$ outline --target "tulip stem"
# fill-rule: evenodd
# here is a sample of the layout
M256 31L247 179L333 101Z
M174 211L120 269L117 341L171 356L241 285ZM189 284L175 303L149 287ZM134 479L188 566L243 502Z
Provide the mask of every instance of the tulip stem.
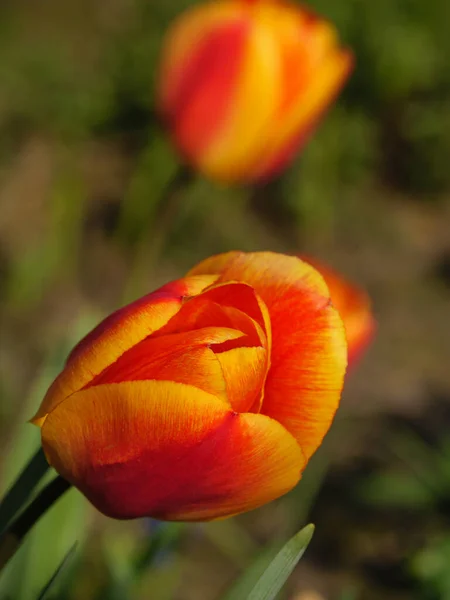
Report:
M6 565L10 558L15 554L26 535L34 525L47 510L71 487L71 484L60 476L54 479L45 487L41 491L11 524L0 538L0 570Z
M126 286L124 297L124 302L129 302L143 293L142 284L147 281L149 271L157 261L160 255L172 224L178 212L185 188L194 180L193 170L181 163L166 184L160 195L154 214L151 229L140 241L137 246L133 264Z
M180 164L166 185L160 196L154 217L153 228L151 239L151 248L153 256L156 258L160 251L171 224L176 216L180 206L180 201L182 198L182 193L188 184L192 182L194 177L193 171L185 165Z

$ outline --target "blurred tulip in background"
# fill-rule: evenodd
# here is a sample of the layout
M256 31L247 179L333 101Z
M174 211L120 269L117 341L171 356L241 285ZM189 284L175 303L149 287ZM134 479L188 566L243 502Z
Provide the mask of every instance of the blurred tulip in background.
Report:
M329 289L332 302L342 318L346 332L348 351L348 360L349 366L353 365L363 353L372 339L375 331L376 325L371 306L371 301L367 293L362 289L346 279L331 268L308 256L300 257L314 267L323 277Z
M199 5L181 14L168 31L161 57L158 106L175 144L187 162L208 176L226 182L248 182L264 180L280 173L310 136L322 114L332 102L349 75L352 65L352 54L340 47L335 28L332 24L316 16L307 8L291 3L272 0L224 0Z

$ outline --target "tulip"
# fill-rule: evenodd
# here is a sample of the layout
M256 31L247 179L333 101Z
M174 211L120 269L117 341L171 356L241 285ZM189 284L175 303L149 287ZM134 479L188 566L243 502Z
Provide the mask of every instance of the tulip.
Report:
M330 268L309 257L300 257L314 267L323 277L329 289L331 299L342 319L346 333L348 352L348 364L353 365L361 356L373 337L376 325L372 312L370 298L366 292L347 280Z
M313 15L310 10L295 4L277 0L219 0L194 7L181 14L168 31L162 53L158 86L158 107L174 142L186 161L210 177L225 182L253 182L267 179L280 173L307 140L323 112L330 105L349 75L352 65L352 54L340 47L334 27L328 22Z
M268 252L246 253L235 251L209 258L192 269L184 278L172 282L110 315L81 341L70 354L63 369L49 389L33 421L40 428L46 460L67 480L74 485L105 515L122 519L148 516L168 520L206 520L233 515L261 505L284 494L296 485L306 464L325 436L338 406L346 365L346 339L341 319L330 301L328 288L316 270L298 258Z

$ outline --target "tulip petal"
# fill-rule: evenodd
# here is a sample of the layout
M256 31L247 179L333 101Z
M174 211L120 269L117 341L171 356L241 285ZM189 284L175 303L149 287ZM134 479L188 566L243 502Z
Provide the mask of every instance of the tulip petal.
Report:
M173 332L183 331L190 336L194 331L201 332L203 328L220 327L228 327L243 334L219 341L211 342L210 347L221 366L226 387L226 395L233 409L239 412L247 411L253 406L257 407L254 412L258 412L262 401L264 384L270 360L270 347L264 331L260 324L270 331L270 325L266 321L267 308L250 286L239 283L230 283L211 287L198 296L187 301L176 315L167 325L152 336L156 342L153 346L157 348L157 341L173 336ZM179 375L167 379L195 385L207 391L221 395L217 388L209 389L204 383L200 384L188 379L178 379Z
M219 5L215 10L194 11L181 20L168 36L163 54L164 60L161 66L161 89L160 106L171 126L174 138L181 151L190 157L208 154L208 145L214 140L228 118L227 114L231 105L243 55L246 47L246 40L249 27L240 10L231 10Z
M265 332L259 323L270 332L270 325L266 320L267 309L250 286L240 283L229 283L209 288L198 296L187 301L176 315L167 325L152 336L157 342L152 344L156 351L158 340L173 336L173 332L184 331L188 336L212 327L229 328L243 334L232 336L227 339L211 341L210 346L221 366L226 387L226 396L233 409L239 412L248 411L252 406L259 407L254 411L258 413L263 397L263 388L269 364L270 350ZM217 387L210 388L212 380L199 383L190 380L186 370L187 379L180 379L181 373L173 377L167 375L167 379L195 385L206 391L222 396ZM185 360L189 363L191 359L187 355ZM152 378L163 379L159 376Z
M268 354L266 349L261 347L239 347L223 352L219 352L215 355L221 366L226 386L226 391L228 400L232 408L237 412L242 412L249 411L254 405L260 407L262 400L265 380L268 368ZM253 412L259 412L258 409Z
M286 295L287 290L294 289L300 289L307 293L329 299L328 287L323 279L316 270L297 257L269 252L262 252L246 253L238 251L232 251L211 257L201 262L190 270L187 276L216 274L217 279L213 289L217 288L220 284L230 281L242 282L253 288L262 299L267 308L271 322L273 319L273 312L281 296Z
M277 323L278 334L284 342L282 349L280 345L273 351L271 368L267 376L263 406L260 411L281 422L294 435L308 460L320 445L331 424L339 404L347 361L345 334L340 316L331 304L319 308L311 302L296 306L287 302L283 305L289 310L289 319Z
M183 152L203 170L212 176L225 180L239 178L260 152L261 132L269 128L280 97L280 71L276 48L270 32L262 28L255 27L250 15L251 8L243 3L219 2L188 11L172 28L166 41L161 68L159 106L168 120L175 141Z
M120 309L105 319L77 345L69 356L65 368L52 384L32 422L40 426L47 414L65 398L71 394L81 389L126 351L162 327L178 312L186 298L198 294L217 280L216 276L184 278L170 283L150 294Z
M260 146L260 153L246 171L246 175L254 180L261 180L277 174L292 158L305 143L316 126L319 119L333 100L347 79L353 65L353 55L348 51L339 49L336 29L328 22L317 17L307 9L293 5L268 2L270 3L256 3L254 17L260 28L266 28L278 50L280 62L282 98L273 117L272 124Z
M50 464L69 481L77 486L98 509L109 516L122 519L149 516L170 520L206 520L227 516L255 508L289 491L297 482L305 463L300 449L294 438L280 424L266 416L248 413L237 414L223 401L191 386L165 381L145 381L97 386L74 394L56 407L48 416L42 428L43 447Z
M205 259L192 268L188 273L188 276L210 274L222 274L232 262L239 257L244 254L243 252L234 250L214 255Z
M227 282L212 286L201 295L207 297L224 306L230 307L234 307L242 311L258 323L264 330L267 337L270 337L270 319L267 308L262 300L251 286L245 283L234 282L232 283Z
M221 27L235 23L240 20L244 13L238 7L224 2L194 7L188 12L184 13L183 17L174 23L165 37L160 72L158 89L159 95L158 102L162 111L171 119L175 116L179 104L182 100L185 87L189 82L192 68L195 62L194 58L203 48L206 40L221 32Z
M212 348L227 341L244 338L244 334L237 330L215 327L210 327L192 331L170 334L158 337L149 337L127 351L113 363L97 376L84 388L113 383L128 381L165 380L188 384L220 397L227 401L227 389L222 366Z
M349 52L333 52L317 70L315 78L311 80L310 85L305 92L298 97L296 103L291 110L280 122L280 126L273 129L267 141L262 158L254 164L253 171L251 176L252 180L259 180L271 177L279 173L307 141L317 125L320 118L330 105L348 77L353 65L353 55Z
M345 335L341 319L331 304L328 288L319 273L309 265L297 258L266 252L248 254L236 252L211 258L193 268L189 274L205 274L222 269L217 284L228 280L243 281L253 286L268 308L271 319L273 341L271 356L271 365L267 378L261 412L270 416L282 423L296 438L308 459L320 444L329 427L338 406L346 367L346 346Z
M173 332L188 331L209 326L227 327L239 330L247 335L247 345L266 345L270 334L270 322L267 309L252 287L242 283L233 282L217 286L210 287L201 294L186 301L176 316L154 335L161 336ZM242 340L239 340L239 345L242 345Z
M232 181L246 176L249 168L261 155L261 142L271 128L276 110L281 98L281 71L277 48L269 29L256 26L252 19L247 16L248 30L245 47L241 57L239 73L236 77L233 94L228 106L228 113L222 125L198 159L200 168L210 176L219 180Z

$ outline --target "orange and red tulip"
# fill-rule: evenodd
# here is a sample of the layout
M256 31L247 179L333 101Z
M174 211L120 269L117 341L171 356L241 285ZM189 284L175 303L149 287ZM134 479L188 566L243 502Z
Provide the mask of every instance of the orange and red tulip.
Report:
M308 138L325 109L330 105L349 75L353 63L351 52L340 47L335 29L330 23L316 16L307 8L282 0L218 0L189 9L176 20L168 32L162 54L158 87L158 106L174 142L186 161L210 177L226 182L257 181L276 175L286 166Z
M348 362L351 366L362 354L373 337L375 329L375 321L372 311L370 298L365 291L345 279L335 271L329 267L320 263L314 259L304 256L300 257L313 266L323 277L329 289L331 300L341 316L346 332L348 351Z
M346 342L341 318L330 302L328 288L316 270L298 258L266 252L248 254L235 251L209 258L192 269L185 277L173 282L110 315L76 346L42 402L33 422L41 427L43 449L50 464L106 515L117 518L152 517L169 520L208 520L251 510L289 491L298 481L305 466L325 436L338 406L346 367Z

